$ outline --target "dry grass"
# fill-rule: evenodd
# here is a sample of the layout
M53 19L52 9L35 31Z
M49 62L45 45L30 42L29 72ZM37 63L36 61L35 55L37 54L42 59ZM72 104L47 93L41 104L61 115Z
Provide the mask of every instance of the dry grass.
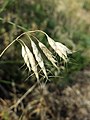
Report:
M15 111L18 107L18 104L19 106L21 102L22 104L23 99L25 99L29 93L31 93L36 86L37 83L39 83L39 95L35 98L37 99L35 102L35 100L31 102L32 106L31 110L32 110L29 115L37 114L37 116L40 116L41 120L47 119L47 114L48 112L50 117L51 116L54 120L55 118L55 117L50 109L52 105L51 103L50 106L47 102L46 97L47 95L49 102L53 102L52 100L52 96L49 97L48 94L49 96L48 90L47 92L45 84L46 83L42 84L39 78L39 74L38 67L39 67L43 73L43 75L47 82L48 78L48 77L46 69L45 62L43 58L42 53L43 52L47 59L48 60L51 62L54 67L58 69L59 67L58 65L58 68L56 63L58 62L55 58L54 54L53 54L54 50L58 56L64 60L64 62L67 62L68 59L67 54L71 54L72 52L64 45L62 43L56 42L51 38L44 32L40 30L36 30L34 31L29 31L25 32L20 35L4 49L0 55L1 58L2 56L9 47L16 42L18 42L21 46L22 49L21 52L24 62L26 65L30 73L32 70L35 75L37 80L36 84L32 86L32 87L28 89L26 93L20 98L18 100L15 104L10 107L10 112L11 110L11 109L15 108ZM48 43L51 48L53 51L52 53L41 41L36 37L36 34L34 36L33 33L36 33L38 32L45 35ZM23 38L29 38L27 39L30 43L30 46L29 46L24 42ZM24 110L22 114L26 114L25 113L26 111ZM32 108L37 105L38 107L36 108ZM21 118L22 120L22 115L21 116L20 120ZM34 37L36 39L33 39ZM39 99L37 98L38 96L39 98ZM32 37L33 35L33 38Z
M56 42L51 38L44 32L40 30L34 30L36 31L31 31L25 32L23 33L19 36L11 43L6 47L0 55L0 58L4 53L14 42L18 41L22 47L22 56L26 65L27 65L27 67L29 70L30 73L31 69L34 73L38 81L39 81L39 76L37 68L38 64L39 65L44 74L46 78L47 80L48 78L46 70L44 63L44 61L40 52L37 46L34 42L32 38L31 37L32 34L38 32L43 33L46 37L48 42L51 47L59 56L61 58L62 58L66 63L68 59L67 54L71 54L72 53L71 50L70 50L64 45L62 43ZM57 62L54 58L53 56L53 52L50 52L48 48L47 50L47 47L36 38L38 37L35 37L38 43L40 48L45 55L48 59L53 65L54 66L57 68L57 65L54 63ZM30 40L31 45L32 51L31 51L22 39L23 35L24 36L28 37L29 42ZM36 63L37 60L37 65Z
M90 111L90 106L89 108L90 103L88 102L90 98L89 97L89 85L90 87L89 83L87 86L83 86L83 87L77 85L74 87L68 87L63 91L62 96L58 95L57 91L56 93L57 87L55 89L53 94L49 92L47 86L40 86L35 88L34 91L30 88L16 103L12 108L17 108L20 103L22 103L23 99L27 98L27 96L31 91L33 95L33 97L30 96L28 103L26 99L25 105L27 103L26 107L24 107L22 115L20 119L27 120L28 118L33 120L33 116L36 115L37 120L39 115L41 119L42 120L46 120L50 119L55 120L61 120L59 119L65 120L70 119L74 120L75 119L80 120L85 119L85 120L90 118L90 116L87 111ZM48 75L47 68L45 65L45 61L43 57L42 52L43 52L47 59L52 63L53 67L57 68L58 69L59 67L57 63L58 63L53 53L54 52L65 62L69 61L68 60L67 54L69 53L73 53L64 45L58 42L56 42L45 33L42 31L36 30L38 31L32 31L26 32L17 37L0 55L0 58L6 50L15 42L17 41L21 44L22 50L22 56L27 67L29 71L29 72L33 71L38 81L39 79L39 68L43 72L43 76L47 79L48 79ZM90 30L88 26L90 25L90 20L89 22L90 16L90 9L88 8L84 9L84 4L90 5L90 0L74 0L76 1L70 0L49 0L51 1L46 0L33 0L33 2L31 0L32 3L36 2L38 3L41 1L45 8L46 9L47 9L53 6L51 14L50 9L45 11L50 14L47 16L53 16L54 19L54 16L57 24L57 25L55 29L50 31L51 35L51 36L55 34L60 37L60 41L67 44L67 43L73 47L74 50L77 46L71 39L73 38L73 33L78 30L85 31L88 35L90 31ZM39 40L34 35L35 40L32 39L32 33L37 33L35 32L40 32L45 34L47 38L47 41L50 47L50 49ZM7 107L6 103L4 109L7 110L3 112L4 114L0 114L0 118L4 119L7 119L7 117L9 117L9 110L5 108ZM23 41L22 41L23 36L28 37L29 43L30 41L30 46ZM45 24L43 29L45 29L48 20L46 20ZM80 89L81 89L86 92L83 95ZM65 33L62 32L64 27L66 31L64 31ZM7 43L6 46L8 44L8 40L7 39ZM6 111L8 114L8 116L6 115ZM43 22L39 24L43 24ZM36 28L34 27L34 29L38 29ZM30 2L29 0L26 1ZM20 25L19 28L21 28ZM6 118L5 117L2 116L6 116ZM40 49L41 51L38 50ZM85 94L88 93L87 95ZM85 109L88 108L87 110Z

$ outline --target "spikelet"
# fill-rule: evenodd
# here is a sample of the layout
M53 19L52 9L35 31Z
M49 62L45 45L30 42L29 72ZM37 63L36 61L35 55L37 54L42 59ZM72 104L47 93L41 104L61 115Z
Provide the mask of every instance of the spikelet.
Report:
M55 63L56 61L53 57L52 53L48 50L48 49L43 43L39 42L39 46L45 55L48 59L49 60L50 60L53 65L57 68L58 68Z
M20 42L22 42L21 46L22 44L22 57L23 57L26 64L30 71L30 64L31 66L31 67L37 79L38 80L39 80L39 76L37 70L37 68L34 57L32 53L29 49L25 44L24 42L20 40Z
M29 58L29 61L31 65L33 71L36 76L37 80L39 80L39 76L37 70L37 68L34 57L32 53L26 45L25 44L25 48Z
M47 35L46 35L49 43L50 45L61 58L66 62L67 62L67 53L71 53L71 51L64 45L58 42L56 42Z
M48 79L46 71L42 57L35 43L31 40L31 44L33 51L33 52L38 63L42 70L45 75L46 78Z
M58 42L55 43L59 45L57 46L60 46L63 50L64 51L69 54L71 54L72 53L70 49L69 49L64 45Z
M21 44L22 48L22 56L25 62L25 63L27 66L29 70L30 72L31 70L31 68L29 63L29 59L26 51L24 46Z

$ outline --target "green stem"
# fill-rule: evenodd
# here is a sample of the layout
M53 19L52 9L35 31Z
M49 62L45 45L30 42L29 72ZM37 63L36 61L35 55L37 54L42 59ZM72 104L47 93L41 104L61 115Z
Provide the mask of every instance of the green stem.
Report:
M17 25L14 23L10 21L6 21L8 23L17 27L21 29L21 30L28 31L27 29L19 25ZM0 21L5 21L4 19L0 17Z

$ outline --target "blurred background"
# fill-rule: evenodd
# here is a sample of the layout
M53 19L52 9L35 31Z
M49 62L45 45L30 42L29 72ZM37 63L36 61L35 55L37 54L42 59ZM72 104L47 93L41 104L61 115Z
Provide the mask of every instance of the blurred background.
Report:
M21 56L21 46L17 43L13 44L5 53L0 59L0 119L7 120L13 120L11 119L20 120L36 120L49 120L47 119L54 120L89 120L90 118L89 111L90 113L90 0L22 0L0 0L0 54L4 49L9 43L10 43L19 35L26 30L37 30L37 29L45 31L48 35L56 41L60 42L67 46L71 50L76 52L69 56L69 62L63 67L63 63L60 63L63 69L64 70L58 71L50 65L48 65L49 68L56 76L50 78L50 80L40 93L40 88L37 86L35 90L29 95L25 99L18 108L18 111L16 112L13 110L8 110L10 106L14 104L33 84L35 84L36 80L35 76L31 77L26 81L24 80L29 76L28 70L25 70L25 67L21 67L24 63L24 62ZM47 45L47 42L43 36L40 33L38 36L43 43Z

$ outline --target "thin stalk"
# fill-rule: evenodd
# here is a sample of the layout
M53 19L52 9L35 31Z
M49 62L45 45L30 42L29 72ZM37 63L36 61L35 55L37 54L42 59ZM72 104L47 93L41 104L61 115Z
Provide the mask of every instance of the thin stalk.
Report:
M39 41L39 39L33 35L31 35L38 43Z
M0 57L4 54L7 49L16 41L16 39L8 45L2 52L0 55Z
M1 58L2 56L11 45L17 41L18 41L19 38L25 34L25 32L20 35L13 41L4 49L0 55Z
M27 95L33 91L37 84L38 83L35 84L30 88L28 90L16 103L17 104L15 104L9 108L11 109L16 108L22 101Z
M20 35L12 42L4 49L0 55L0 57L4 54L7 49L15 42L19 40L18 39L22 36L26 34L26 36L29 32L30 33L40 32L46 35L47 36L48 36L44 31L40 30L36 30L32 31L29 31L25 32ZM10 23L12 23L11 21ZM20 27L19 25L18 27ZM0 17L0 19L1 19L1 18ZM13 22L13 24L14 24L14 23Z
M44 34L44 35L48 36L44 31L40 30L35 30L31 31L27 31L27 33L34 33L39 32Z

